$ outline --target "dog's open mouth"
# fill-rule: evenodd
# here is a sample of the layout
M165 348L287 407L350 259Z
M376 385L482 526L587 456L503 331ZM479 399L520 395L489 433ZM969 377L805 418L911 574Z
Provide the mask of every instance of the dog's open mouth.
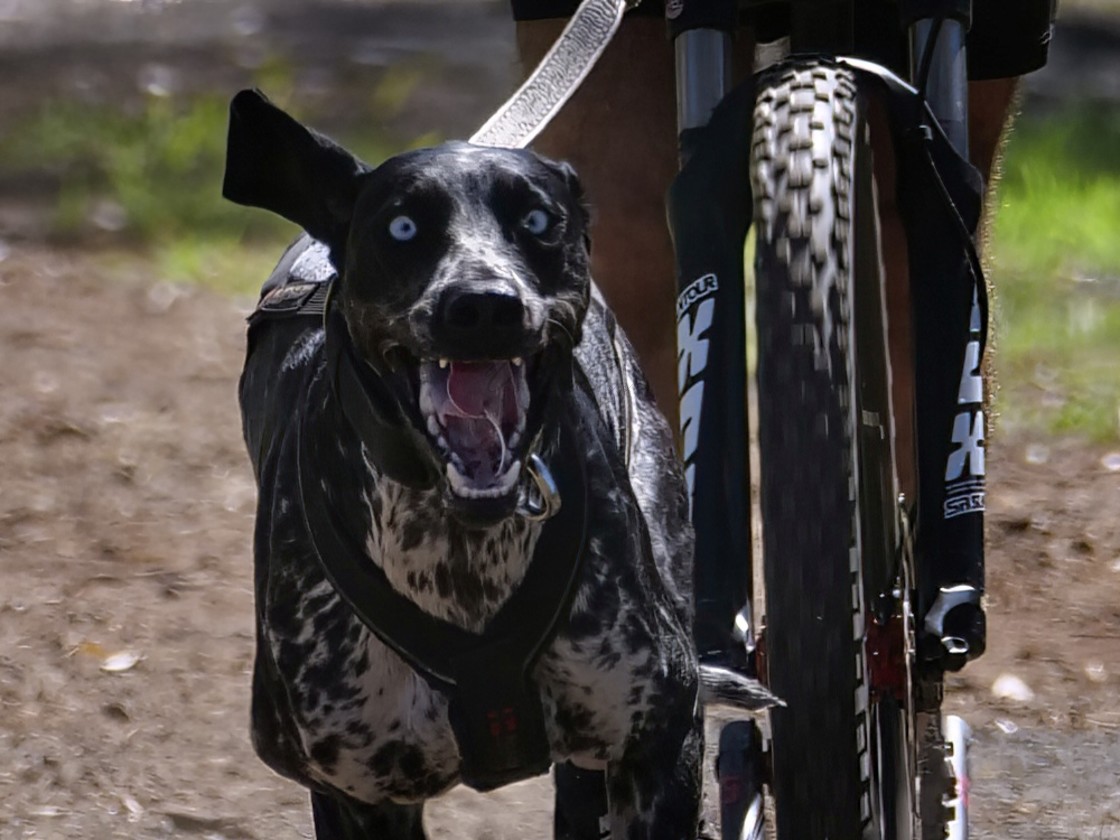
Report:
M522 465L518 454L525 434L530 397L526 366L520 358L506 360L486 361L437 360L421 362L419 374L419 409L428 434L446 463L446 474L451 491L464 499L496 499L508 496L515 490Z

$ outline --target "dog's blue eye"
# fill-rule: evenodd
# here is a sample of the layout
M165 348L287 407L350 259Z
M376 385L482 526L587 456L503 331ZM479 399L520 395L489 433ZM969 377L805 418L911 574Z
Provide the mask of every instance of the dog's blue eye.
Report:
M545 233L549 229L550 223L550 217L544 210L538 209L533 209L524 218L522 224L526 231L535 236L539 236Z
M408 241L415 237L418 231L416 223L408 216L401 215L394 218L389 224L389 231L391 236L398 241Z

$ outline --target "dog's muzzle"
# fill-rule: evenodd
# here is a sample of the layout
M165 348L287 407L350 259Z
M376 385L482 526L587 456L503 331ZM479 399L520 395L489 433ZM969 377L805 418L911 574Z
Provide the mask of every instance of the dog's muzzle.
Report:
M503 293L450 289L440 298L423 341L412 349L397 344L388 357L369 357L353 341L341 312L334 311L327 319L328 345L344 345L346 352L327 353L342 362L339 369L360 368L358 376L335 378L341 402L352 425L359 430L372 461L390 478L423 489L442 483L449 512L466 525L485 528L514 513L533 519L547 518L556 509L546 489L548 469L536 455L547 442L558 403L571 388L572 348L560 343L547 343L529 327L525 308L518 297ZM347 390L360 386L364 392L359 398Z

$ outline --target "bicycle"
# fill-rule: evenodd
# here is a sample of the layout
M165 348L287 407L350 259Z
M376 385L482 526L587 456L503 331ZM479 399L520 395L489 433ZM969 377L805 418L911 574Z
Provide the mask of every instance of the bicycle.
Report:
M880 64L848 58L856 0L748 0L748 9L786 7L788 47L777 64L730 91L730 35L739 21L737 0L667 0L676 49L682 170L669 191L668 214L676 252L681 435L696 540L694 630L701 663L763 678L785 704L772 712L770 749L753 721L735 721L722 728L716 768L722 838L763 837L763 787L773 791L778 840L967 837L967 724L941 715L944 675L984 652L983 608L984 411L981 366L987 330L987 294L973 239L980 216L981 175L968 162L966 34L971 13L970 0L899 0L898 9L911 37L910 84ZM565 34L518 93L471 139L499 145L527 145L582 80L634 0L585 0ZM765 625L753 616L743 241L756 217L757 402ZM884 279L873 155L892 158L908 253L911 351L889 347L885 301L898 281ZM603 794L595 778L579 781L591 837ZM913 376L913 398L899 399L891 388L894 367ZM896 430L904 417L913 427L913 444L896 446Z
M979 178L967 161L967 99L964 45L969 2L900 2L913 44L910 85L880 65L840 58L850 48L853 4L791 2L788 56L729 93L730 33L738 21L736 3L710 4L704 27L677 24L678 99L683 168L669 195L669 216L679 263L678 340L683 447L697 537L697 642L701 659L761 676L786 705L771 712L771 747L764 755L761 733L752 721L735 721L722 728L717 763L722 838L762 837L764 783L773 792L778 838L967 838L967 728L959 718L941 719L943 675L983 651L983 397L979 367L986 336L987 306L983 278L972 241L979 215ZM894 154L910 257L914 358L889 353L880 223L872 155ZM743 243L752 220L756 225L757 400L765 628L752 616L751 548ZM913 405L900 406L892 391L892 372L909 370L917 386ZM915 451L895 447L896 410L913 412ZM918 473L909 495L899 492L902 472Z

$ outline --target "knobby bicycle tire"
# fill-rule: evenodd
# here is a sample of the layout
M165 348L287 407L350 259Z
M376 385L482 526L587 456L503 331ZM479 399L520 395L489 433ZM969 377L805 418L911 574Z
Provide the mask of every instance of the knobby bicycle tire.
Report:
M788 704L771 712L773 787L778 840L853 840L884 835L909 837L910 828L883 813L911 810L895 793L913 790L905 762L898 762L875 732L883 717L872 715L865 641L872 599L891 587L896 500L892 448L889 375L883 326L882 262L873 181L868 107L850 70L821 58L781 64L761 78L754 116L751 174L755 196L760 494L766 599L766 660L770 688Z

